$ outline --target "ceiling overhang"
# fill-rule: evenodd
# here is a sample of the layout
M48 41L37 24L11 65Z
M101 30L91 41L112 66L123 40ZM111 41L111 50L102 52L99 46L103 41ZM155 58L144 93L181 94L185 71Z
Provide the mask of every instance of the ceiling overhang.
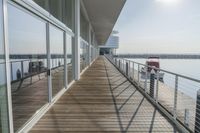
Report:
M96 39L98 44L100 45L104 45L112 31L115 24L124 5L126 1L127 0L83 0L84 4L86 10L90 21L92 26L95 33Z

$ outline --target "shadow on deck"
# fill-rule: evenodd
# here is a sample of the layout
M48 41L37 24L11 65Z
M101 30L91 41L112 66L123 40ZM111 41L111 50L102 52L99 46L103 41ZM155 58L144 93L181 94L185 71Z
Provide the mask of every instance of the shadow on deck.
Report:
M173 132L177 132L173 125L145 98L131 83L127 81L125 77L108 61L103 57L99 57L93 64L81 77L81 79L74 84L54 105L41 119L32 129L30 132L34 133L43 132L61 133L62 132L86 132L84 133L93 132L97 133L100 132L106 132L121 133L136 132L140 133L145 132Z

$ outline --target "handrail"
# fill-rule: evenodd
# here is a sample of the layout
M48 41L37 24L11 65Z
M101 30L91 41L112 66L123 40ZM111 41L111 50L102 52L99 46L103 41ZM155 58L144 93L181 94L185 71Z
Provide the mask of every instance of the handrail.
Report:
M200 80L193 78L180 74L179 74L169 71L159 68L149 66L144 64L129 60L124 58L119 58L125 60L125 61L129 61L134 63L137 64L147 67L160 71L161 71L174 75L176 75L183 78L197 82L199 82L200 84Z
M126 59L122 58L116 58L109 55L105 55L130 81L133 81L134 84L140 88L142 88L142 91L152 99L158 107L160 105L162 109L166 110L173 120L182 125L190 132L195 132L200 133L200 80L190 77L172 72L162 69L151 66ZM189 93L193 93L196 95L189 96ZM165 84L164 79L168 81ZM141 70L141 67L146 68ZM149 71L153 69L156 71ZM162 74L166 76L161 77Z

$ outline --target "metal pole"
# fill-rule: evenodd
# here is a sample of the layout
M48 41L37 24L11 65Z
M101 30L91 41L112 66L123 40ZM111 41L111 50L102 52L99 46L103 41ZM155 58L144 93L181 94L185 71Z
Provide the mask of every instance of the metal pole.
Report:
M159 72L157 70L156 79L157 79L156 82L156 103L158 103L158 97L159 85Z
M7 91L5 95L7 97L7 101L8 105L7 104L8 113L7 111L8 115L8 121L6 121L2 124L5 124L9 126L8 129L9 127L8 131L7 128L6 127L5 132L7 129L7 132L13 133L14 132L13 123L13 118L12 101L12 96L11 87L10 70L10 66L9 61L10 63L9 54L9 43L8 39L9 41L8 32L8 12L7 8L8 4L7 6L8 1L7 0L3 0L3 4L2 9L4 9L0 11L2 11L2 16L1 20L3 21L3 26L2 24L3 30L3 41L5 53L5 63L6 71L5 69L6 73L6 85ZM3 128L5 127L7 126L3 126Z
M155 84L154 86L155 82L155 73L153 69L151 70L150 79L150 95L153 99L154 97L154 92Z
M122 67L121 65L122 68L121 69L123 73L123 67L124 69L123 62L124 62L122 58Z
M121 60L119 58L119 69L121 69Z
M127 61L126 64L126 75L129 76L129 71L128 73L129 69L128 71L129 67L128 69L129 66Z
M145 91L147 94L147 82L148 74L147 76L148 72L147 74L148 70L147 72L147 67L143 67L146 68L145 71Z
M200 90L198 90L197 93L196 106L196 110L195 123L195 133L200 133Z
M130 70L131 72L130 65L130 59L128 62L128 75L129 79L131 77Z
M11 72L11 81L15 80L13 78L13 66L12 61L10 66Z
M22 60L21 62L21 67L22 79L24 76L24 64Z
M178 75L176 75L175 80L175 84L174 97L174 101L173 114L175 120L177 116L176 112L177 110L177 100L178 86Z
M140 81L139 73L140 65L138 63L138 85Z
M134 61L133 63L133 81L134 79L135 70L134 67Z
M50 31L49 27L50 29L49 25L50 26L48 22L46 25L46 37L47 43L46 41L47 56L47 73L48 87L48 102L51 103L52 101L52 81L51 68L53 68L53 59L51 58L50 47ZM32 77L31 78L32 80Z

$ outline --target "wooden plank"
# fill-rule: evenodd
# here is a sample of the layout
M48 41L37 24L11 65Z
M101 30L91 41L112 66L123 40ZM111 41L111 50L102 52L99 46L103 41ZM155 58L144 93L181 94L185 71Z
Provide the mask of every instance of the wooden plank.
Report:
M51 133L72 132L76 133L80 132L84 133L93 132L97 133L104 132L115 133L138 132L142 133L149 132L176 132L176 130L166 118L146 99L143 96L135 87L128 82L125 82L125 77L121 74L118 71L114 66L103 57L99 57L93 64L81 77L80 80L75 83L54 105L41 119L32 129L30 132L35 133L46 132Z

